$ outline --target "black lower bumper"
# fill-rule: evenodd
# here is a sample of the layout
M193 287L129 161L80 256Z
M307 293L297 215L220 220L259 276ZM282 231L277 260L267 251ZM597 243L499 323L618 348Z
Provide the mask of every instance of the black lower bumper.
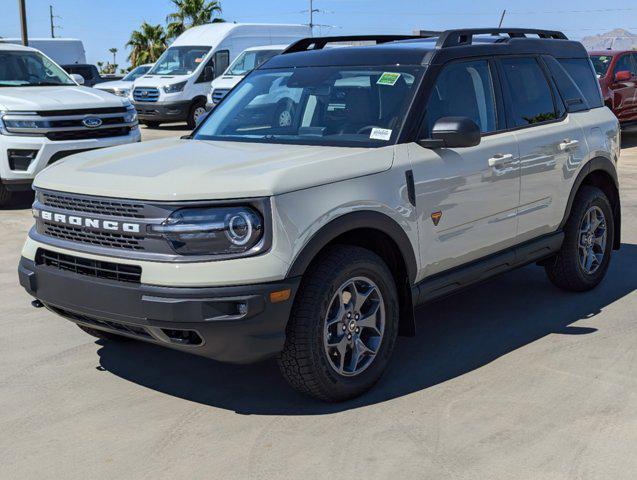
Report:
M140 121L173 122L186 120L190 112L191 102L185 101L166 104L147 102L148 103L136 102L134 104Z
M273 356L282 350L285 339L285 330L299 279L291 279L275 283L236 287L182 288L164 287L108 280L70 272L22 258L19 265L20 284L33 296L51 310L76 323L226 362L237 363L250 363ZM291 289L289 300L276 303L270 302L270 293Z
M2 179L1 181L7 191L13 192L32 191L32 185L33 179L22 180L22 179L18 180L14 180Z

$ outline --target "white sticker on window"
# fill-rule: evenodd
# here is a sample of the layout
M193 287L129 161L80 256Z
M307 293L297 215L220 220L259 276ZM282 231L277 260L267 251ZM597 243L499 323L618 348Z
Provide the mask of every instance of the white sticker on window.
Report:
M392 130L388 129L377 128L373 128L370 135L370 139L378 140L382 140L386 141L390 140L392 134Z

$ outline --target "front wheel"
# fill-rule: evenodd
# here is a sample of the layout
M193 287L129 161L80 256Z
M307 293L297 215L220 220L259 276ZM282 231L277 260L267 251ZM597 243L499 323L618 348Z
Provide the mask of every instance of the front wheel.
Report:
M142 124L148 127L148 128L152 128L154 129L159 127L160 126L160 122L156 121L142 121Z
M199 121L206 115L205 101L196 101L191 107L187 120L187 124L188 128L192 130L197 126Z
M564 228L565 239L562 246L555 258L548 261L545 265L546 273L553 284L567 291L586 291L595 287L602 281L608 270L614 238L614 219L611 206L604 192L593 186L584 186L576 195L570 215Z
M344 245L330 248L315 261L305 274L295 301L286 332L286 341L284 349L279 358L279 365L283 375L294 388L305 394L330 402L341 401L358 396L372 387L381 377L390 359L397 338L399 313L397 291L391 272L381 258L372 252L362 248Z

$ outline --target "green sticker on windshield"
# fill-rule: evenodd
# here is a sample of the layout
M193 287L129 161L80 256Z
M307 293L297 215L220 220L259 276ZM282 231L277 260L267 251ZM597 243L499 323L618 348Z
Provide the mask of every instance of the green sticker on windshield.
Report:
M398 73L384 72L381 76L377 82L378 85L381 85L394 86L400 77L402 75Z

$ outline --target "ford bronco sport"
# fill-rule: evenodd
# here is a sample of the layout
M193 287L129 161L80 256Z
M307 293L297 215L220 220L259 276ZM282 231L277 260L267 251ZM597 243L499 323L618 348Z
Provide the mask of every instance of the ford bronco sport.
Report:
M607 273L612 250L620 246L620 206L616 168L620 147L619 122L603 103L586 49L559 32L512 29L450 30L421 37L387 36L312 38L297 42L247 76L187 138L164 140L86 153L63 160L43 171L36 179L35 226L29 233L19 266L20 283L41 305L73 322L90 334L106 340L133 338L227 362L252 362L276 355L283 374L297 390L327 401L339 401L359 395L377 382L389 362L398 335L414 334L414 307L513 268L537 261L557 287L577 293L594 288ZM327 43L346 41L376 44L323 49ZM585 75L571 76L564 63L578 63ZM280 125L282 111L290 121Z

